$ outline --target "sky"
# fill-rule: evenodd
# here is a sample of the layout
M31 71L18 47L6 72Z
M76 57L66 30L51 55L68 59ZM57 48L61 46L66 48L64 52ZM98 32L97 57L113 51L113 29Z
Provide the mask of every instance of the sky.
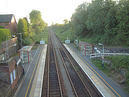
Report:
M36 9L34 10L39 10L41 12L43 20L49 24L47 25L51 25L53 22L53 24L58 23L63 23L64 18L69 20L72 15L75 11L75 10L77 7L79 5L84 2L89 2L92 0L0 0L1 3L0 8L0 14L13 14L15 15L17 22L19 18L25 17L29 18L29 14L32 10Z

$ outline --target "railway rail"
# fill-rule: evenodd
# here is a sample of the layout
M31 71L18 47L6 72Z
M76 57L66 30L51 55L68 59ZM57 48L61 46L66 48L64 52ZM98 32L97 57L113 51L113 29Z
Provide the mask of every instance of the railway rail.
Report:
M47 59L45 69L44 80L43 84L43 88L42 97L64 97L62 91L63 93L63 85L61 84L61 80L58 68L57 63L55 52L55 51L52 45L51 38L50 36L49 38L49 43L47 51Z
M55 52L58 51L59 53L58 57L59 56L61 57L63 65L67 74L69 80L72 88L73 89L73 93L75 96L76 97L102 97L102 96L95 86L93 84L88 77L80 67L77 63L72 57L65 47L64 47L60 41L56 36L55 34L51 32L50 34L48 48L47 55L47 59L45 71L44 78L43 90L42 97L67 97L67 93L63 91L65 90L65 88L63 84L61 84L63 80L62 80L61 76L62 76L59 71L60 71L58 67L59 64L56 63L58 63L56 59L57 57L55 56L57 56Z

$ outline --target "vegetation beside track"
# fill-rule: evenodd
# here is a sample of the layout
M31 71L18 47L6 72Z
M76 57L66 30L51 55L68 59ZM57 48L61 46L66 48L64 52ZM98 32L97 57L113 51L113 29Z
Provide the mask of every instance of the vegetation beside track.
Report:
M63 24L58 24L52 25L52 27L56 33L59 38L63 41L69 37L69 39L73 41L73 40L78 39L89 43L96 44L101 43L105 45L103 46L115 46L126 47L126 49L129 45L129 29L128 31L129 25L129 21L128 23L129 17L128 18L129 9L128 11L129 5L129 0L120 0L116 1L112 0L94 0L90 3L86 3L86 2L79 5L75 12L72 16L70 21L66 22ZM110 66L109 64L105 64L105 68L102 68L101 65L101 60L98 59L92 60L95 65L101 70L108 75L113 75L112 72L117 72L119 73L123 71L121 70L125 70L125 75L124 75L126 79L125 85L128 86L129 86L129 62L128 60L129 58L128 56L114 56L110 57L107 57L106 59L111 61L112 65Z
M47 44L48 42L48 29L46 27L45 30L37 35L35 38L37 39L37 43L38 43L42 40L44 40Z
M67 38L71 40L73 40L73 36L72 33L73 35L72 29L68 28L71 26L68 24L63 25L65 24L55 24L57 25L53 25L52 28L55 33L56 31L56 34L60 39L63 43Z
M56 34L59 34L59 37L63 40L67 38L67 35L65 33L67 32L68 36L69 34L74 38L72 39L77 39L84 40L84 41L96 44L97 43L102 43L106 45L127 46L129 46L129 29L128 31L129 25L129 21L128 23L129 17L128 18L129 9L129 0L94 0L90 3L85 2L79 5L76 10L73 14L70 21L66 20L68 21L65 20L64 24L61 25L57 24L54 25L56 29L57 28L59 27L62 28L62 32L59 28ZM65 27L68 25L69 25L69 27ZM60 34L58 32L59 30ZM66 37L64 36L66 35Z
M26 17L19 19L18 24L18 32L17 34L19 46L20 48L21 39L22 41L22 45L29 45L36 42L37 43L39 43L40 40L44 40L47 41L47 32L48 34L47 28L46 30L47 25L43 19L42 20L41 12L37 10L32 10L29 15L29 19L30 19L29 21ZM22 40L21 38L22 36Z
M129 94L129 59L128 61L129 57L129 56L109 56L104 58L106 59L104 60L108 60L109 62L104 63L104 69L101 64L102 64L102 60L100 59L92 59L93 64L106 74L106 75L110 77L119 83L120 79L121 80L124 79L125 79L125 82L120 84L122 87L123 85L123 87ZM121 76L118 75L122 75L122 78L122 79L121 78Z

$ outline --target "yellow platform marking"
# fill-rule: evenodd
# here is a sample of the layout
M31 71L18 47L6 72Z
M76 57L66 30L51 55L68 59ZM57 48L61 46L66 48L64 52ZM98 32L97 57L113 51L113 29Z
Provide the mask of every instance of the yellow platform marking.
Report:
M88 61L84 60L81 56L79 56L83 62L83 59L89 67L102 79L114 92L120 97L121 97L119 93L118 95L118 92L111 87L112 86L108 84L99 73L95 71L95 69L90 66L87 62Z
M34 73L34 72L36 69L37 64L36 66L35 64L35 67L32 73L31 79L30 79L28 87L26 92L25 97L27 97L28 92L30 87L30 83L31 84Z

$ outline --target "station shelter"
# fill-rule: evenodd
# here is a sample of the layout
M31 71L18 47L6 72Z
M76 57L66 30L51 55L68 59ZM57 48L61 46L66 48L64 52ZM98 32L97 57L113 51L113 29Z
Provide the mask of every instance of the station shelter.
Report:
M20 57L23 63L30 63L30 62L32 59L31 52L32 46L25 46L21 49L20 50Z
M85 42L79 41L79 45L78 45L80 50L83 55L88 56L89 56L89 55L94 53L94 46L91 44Z

